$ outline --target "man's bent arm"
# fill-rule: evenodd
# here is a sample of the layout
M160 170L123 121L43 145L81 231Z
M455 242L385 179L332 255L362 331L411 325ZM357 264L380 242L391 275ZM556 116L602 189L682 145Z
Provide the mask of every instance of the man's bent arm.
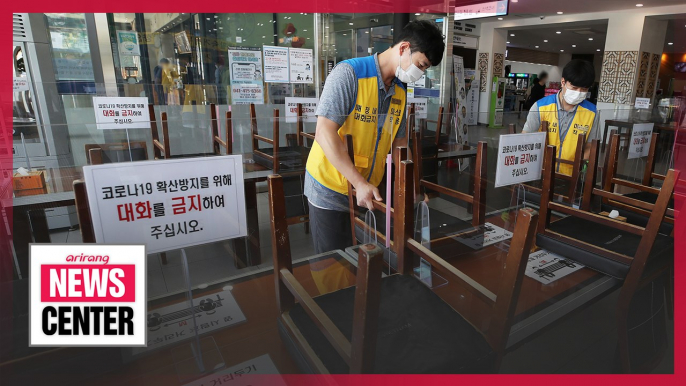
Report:
M318 116L315 137L316 142L321 146L326 157L335 169L338 171L357 188L358 186L366 181L362 175L356 169L347 152L347 146L341 139L338 134L339 125L335 122L322 116Z

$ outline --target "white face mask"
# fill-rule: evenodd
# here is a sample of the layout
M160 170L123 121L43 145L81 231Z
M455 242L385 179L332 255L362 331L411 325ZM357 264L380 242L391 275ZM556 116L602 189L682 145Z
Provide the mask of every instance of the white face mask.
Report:
M587 93L570 89L565 86L566 91L565 89L564 99L568 104L573 105L577 105L587 98L586 97Z
M416 81L420 79L425 73L412 63L412 54L410 51L410 59L411 63L408 69L404 70L401 66L401 60L402 56L399 57L399 61L396 70L396 76L401 82L406 83L411 83Z

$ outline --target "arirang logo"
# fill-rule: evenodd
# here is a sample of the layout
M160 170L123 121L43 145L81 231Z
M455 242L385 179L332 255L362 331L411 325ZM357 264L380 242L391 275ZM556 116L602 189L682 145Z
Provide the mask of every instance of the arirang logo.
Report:
M145 247L141 245L134 246L120 245L89 245L31 244L30 249L30 346L142 346L146 345Z

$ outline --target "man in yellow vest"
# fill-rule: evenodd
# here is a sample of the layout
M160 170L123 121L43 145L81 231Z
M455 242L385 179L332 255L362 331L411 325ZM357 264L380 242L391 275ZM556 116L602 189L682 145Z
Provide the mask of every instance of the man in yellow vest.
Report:
M575 154L579 135L586 134L585 155L589 149L589 142L597 119L596 106L586 100L586 96L595 79L595 73L593 65L587 61L575 58L564 67L561 78L561 91L556 94L542 98L532 105L523 129L523 133L536 132L540 130L542 121L548 122L548 138L549 144L555 146L558 153L557 157L565 160L574 161ZM572 165L559 163L557 171L567 175L572 175Z
M406 145L405 123L406 107L406 84L420 79L426 69L440 63L445 47L441 31L432 21L412 21L400 31L395 31L397 43L382 53L340 62L328 76L316 111L317 121L315 140L306 164L305 191L309 204L309 216L316 254L344 248L352 244L351 227L348 208L347 180L356 188L358 205L372 209L372 200L382 200L377 187L384 175L386 156L392 148ZM350 160L344 140L347 133L353 136L354 163Z

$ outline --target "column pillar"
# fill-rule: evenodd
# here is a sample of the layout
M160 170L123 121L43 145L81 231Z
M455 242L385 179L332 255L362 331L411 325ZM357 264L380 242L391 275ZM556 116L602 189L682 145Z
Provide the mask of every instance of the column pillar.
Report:
M480 73L479 86L480 93L478 122L482 124L487 124L489 117L490 97L493 76L504 76L504 66L507 36L507 29L494 27L482 24L481 35L480 33L477 67Z
M636 97L645 97L652 98L654 95L667 26L667 21L647 18L642 14L620 13L609 18L606 42L602 66L598 99L598 109L613 111L616 105L620 109L627 112L634 105ZM602 114L601 118L609 118L608 114Z

